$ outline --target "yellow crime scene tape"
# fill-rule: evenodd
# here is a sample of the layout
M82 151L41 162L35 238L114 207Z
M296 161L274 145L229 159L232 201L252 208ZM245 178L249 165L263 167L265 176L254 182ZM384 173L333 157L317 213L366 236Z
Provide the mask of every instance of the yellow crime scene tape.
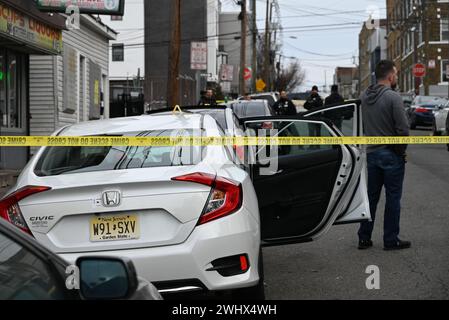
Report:
M341 145L345 144L352 145L396 145L403 144L414 145L437 144L449 144L449 136L428 136L394 137L265 137L193 137L189 136L171 137L127 137L93 136L62 137L50 136L2 136L0 139L0 147L79 147L84 146L91 147L106 146L104 147L121 146L139 147L152 146L168 147L175 146L223 146L221 145L236 146L287 145Z

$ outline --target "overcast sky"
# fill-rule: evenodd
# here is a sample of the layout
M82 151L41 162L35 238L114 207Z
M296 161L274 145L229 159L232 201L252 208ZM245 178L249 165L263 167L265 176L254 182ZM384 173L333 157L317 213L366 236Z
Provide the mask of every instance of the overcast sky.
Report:
M327 76L327 84L331 85L336 66L354 66L354 61L358 61L358 36L363 22L367 20L370 11L374 8L378 8L381 17L385 17L386 5L386 0L278 0L280 7L280 18L284 30L282 38L283 45L282 49L285 56L298 58L306 71L306 77L305 89L315 84L321 86L325 84L325 72ZM143 42L143 0L127 0L125 18L123 22L112 22L109 17L104 17L104 22L121 32L121 42L124 38L126 43L136 43ZM137 68L141 67L143 72L143 49L127 49L126 54L128 62L125 64L111 63L111 77L133 75L137 74ZM259 29L265 29L264 23L266 6L266 0L257 0ZM236 0L222 0L223 6L223 11L239 11L239 6L235 5ZM288 59L284 59L285 63L288 63Z

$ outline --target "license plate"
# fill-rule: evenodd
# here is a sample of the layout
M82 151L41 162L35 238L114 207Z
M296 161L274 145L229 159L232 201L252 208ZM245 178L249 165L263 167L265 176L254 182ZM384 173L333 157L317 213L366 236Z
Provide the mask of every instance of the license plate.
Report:
M138 239L140 236L140 228L138 219L137 215L117 215L113 216L105 216L97 217L93 218L90 222L90 241L94 242L111 241L129 240Z

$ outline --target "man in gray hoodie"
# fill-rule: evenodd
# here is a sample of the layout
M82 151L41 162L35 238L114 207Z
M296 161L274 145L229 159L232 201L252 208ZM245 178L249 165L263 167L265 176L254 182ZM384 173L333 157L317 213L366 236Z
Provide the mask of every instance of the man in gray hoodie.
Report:
M363 222L359 230L359 249L367 249L373 246L371 239L378 204L383 187L385 186L386 200L384 219L384 250L396 250L410 248L412 243L399 239L399 231L402 191L405 172L406 154L405 154L407 146L403 145L396 146L382 145L375 145L367 147L368 185L368 192L372 222ZM393 62L385 60L379 63L376 68L376 74L377 84L369 87L361 96L364 122L365 136L409 136L409 125L401 96L393 90L397 85L397 70Z

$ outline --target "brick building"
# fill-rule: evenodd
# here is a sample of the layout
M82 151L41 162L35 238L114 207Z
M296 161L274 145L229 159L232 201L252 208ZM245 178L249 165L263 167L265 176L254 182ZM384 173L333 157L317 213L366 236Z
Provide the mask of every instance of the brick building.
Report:
M399 87L402 92L413 92L423 95L431 95L448 96L449 89L448 85L447 68L449 64L449 1L445 0L387 0L387 35L388 57L396 62L399 73ZM427 75L422 79L413 77L413 66L417 63L423 63L427 68Z

